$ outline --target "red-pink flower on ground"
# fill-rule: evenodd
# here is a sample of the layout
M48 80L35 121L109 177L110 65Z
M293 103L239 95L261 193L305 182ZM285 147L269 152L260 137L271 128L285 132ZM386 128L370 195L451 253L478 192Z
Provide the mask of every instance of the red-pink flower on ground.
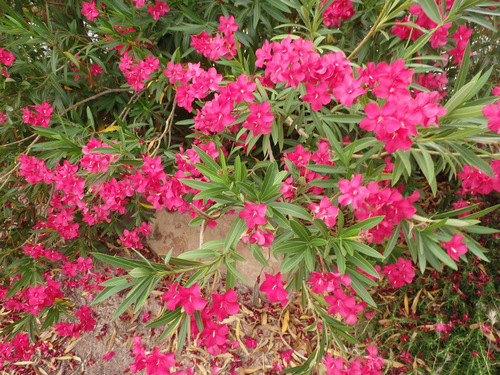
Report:
M271 302L280 302L282 306L285 306L288 301L287 298L290 293L283 288L284 284L281 279L281 273L277 273L275 276L265 273L266 280L262 284L260 287L260 291L266 293L267 299Z
M213 304L209 311L210 314L215 314L219 321L223 321L227 316L237 314L240 308L239 304L237 301L237 294L233 289L229 289L226 293L222 294L212 294Z
M174 353L160 353L157 347L153 347L153 352L148 354L145 361L146 365L146 371L147 375L166 375L171 374L170 369L171 366L175 366L176 363L174 357Z
M83 7L81 11L81 14L85 16L90 21L94 21L95 19L99 14L98 10L96 8L96 1L92 1L90 2L83 2Z
M467 253L467 247L465 243L463 242L464 238L463 236L459 234L455 234L452 239L452 240L443 243L444 246L447 251L448 255L455 261L459 261L459 256Z
M224 345L227 341L228 337L228 326L219 324L210 320L205 320L204 323L204 328L200 336L205 340L203 342L206 347L209 353L215 356L220 354L221 350L225 351Z
M441 322L433 325L433 326L437 332L451 332L453 324L451 321L450 322L445 324L446 323Z
M250 337L246 337L244 343L247 348L256 348L258 343L257 342L256 340Z
M324 221L328 227L333 227L336 223L336 218L338 214L339 208L335 206L333 206L332 202L325 195L321 200L319 204L313 203L309 204L309 207L314 213L313 219L318 218Z
M113 351L109 352L102 356L102 359L106 361L112 360L110 359L113 358L115 354L115 353L116 352Z
M246 224L249 230L253 230L257 225L263 225L267 224L266 216L266 212L267 208L266 204L252 204L245 201L245 208L239 212L239 217L246 220Z
M274 116L270 111L271 105L269 102L264 102L260 104L258 103L251 103L249 106L250 113L247 117L246 121L241 125L244 127L252 131L252 135L256 136L260 134L267 134L271 133Z
M500 134L500 103L499 101L496 105L494 104L490 104L485 106L482 110L483 114L488 120L487 125L490 130L499 134Z

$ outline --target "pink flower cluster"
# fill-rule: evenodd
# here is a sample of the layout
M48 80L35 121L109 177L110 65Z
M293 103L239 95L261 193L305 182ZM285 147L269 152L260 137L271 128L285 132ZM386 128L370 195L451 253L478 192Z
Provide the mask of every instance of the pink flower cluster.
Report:
M155 0L155 5L148 5L148 9L147 13L151 15L152 15L155 20L159 20L159 18L163 16L171 10L168 6L167 2L166 2ZM144 6L145 6L146 1L144 0L132 0L132 1L135 5L138 10Z
M464 165L462 172L458 173L458 177L463 180L459 194L464 194L469 193L473 195L480 194L488 194L494 191L500 192L500 160L493 160L490 165L493 171L493 177L489 176L485 173L472 166Z
M386 275L390 284L395 288L401 287L407 284L411 284L415 275L415 268L411 260L406 260L402 258L398 258L397 262L383 267L382 273Z
M127 78L127 83L132 86L133 86L134 90L139 91L145 86L145 81L149 80L151 76L154 72L160 68L159 62L158 58L154 58L151 56L146 56L145 60L140 60L136 61L134 57L124 53L120 59L119 69L124 73L124 77Z
M385 216L383 220L376 226L368 230L365 234L367 241L380 244L385 238L389 238L392 234L394 227L400 223L403 219L411 219L416 212L416 208L412 205L420 196L416 190L411 196L404 198L397 188L383 187L383 182L377 183L372 181L366 186L362 185L362 175L356 175L350 180L344 179L339 182L339 189L343 194L338 197L339 203L345 206L351 204L354 210L354 214L358 220L365 220L371 217L380 216Z
M460 67L465 49L473 30L466 27L466 25L460 25L452 36L457 46L448 52L453 57L455 61ZM411 15L406 15L403 19L394 21L398 24L392 28L392 33L402 39L410 39L415 42L424 32L418 28L402 24L405 23L412 23ZM414 16L414 23L421 28L429 31L439 26L426 15L421 6L416 3L409 7L410 14ZM445 46L448 41L448 30L452 27L452 23L446 23L438 28L429 39L432 48L435 49L440 46ZM454 0L446 0L446 10L450 10ZM441 0L436 0L441 11Z
M300 83L305 83L306 93L301 99L311 104L312 111L318 111L325 105L330 103L332 93L338 102L346 106L350 107L357 97L365 93L359 79L354 79L352 67L342 52L330 53L321 56L313 49L313 42L299 38L292 40L291 35L279 42L270 43L266 40L263 46L255 52L257 59L255 65L259 67L265 67L265 78L275 85L283 81L286 87L290 86L297 88Z
M172 372L171 368L179 366L176 362L174 353L161 353L157 347L154 347L152 352L147 352L142 344L142 338L137 336L132 338L134 345L132 351L132 355L135 359L134 363L130 364L130 369L132 373L136 373L145 369L148 375L182 375L187 374L182 370Z
M48 127L49 125L50 118L53 112L53 107L46 102L41 103L43 104L37 105L31 105L28 107L22 109L23 114L22 118L24 123L36 126ZM36 110L34 111L30 110L29 108Z
M169 62L163 73L169 80L169 82L177 87L176 94L176 101L179 106L191 112L193 109L192 104L195 99L203 99L211 92L218 91L220 88L219 84L222 80L222 75L218 74L215 68L210 68L206 71L200 67L200 63L194 64L190 63L186 66L176 63ZM233 108L232 97L219 95L216 95L212 101L206 104L209 106L204 112L199 112L195 119L195 128L200 131L205 132L211 131L215 133L222 130L235 119L229 115ZM216 124L217 120L225 124L224 125Z
M199 334L198 346L204 346L211 355L218 355L221 351L225 353L228 343L228 329L227 325L217 323L223 321L229 316L238 313L240 308L237 298L236 292L232 289L223 294L212 294L213 305L207 309L207 300L202 297L199 285L195 284L188 288L180 286L175 281L174 284L170 284L168 290L162 295L166 308L170 310L174 310L178 307L182 307L186 313L191 316L191 335L196 338ZM194 315L195 311L201 311L203 330L200 332ZM212 315L216 317L217 321L214 321Z
M48 275L44 275L44 283L37 286L30 286L26 288L23 288L16 292L13 296L6 299L3 303L3 305L7 310L18 311L36 316L40 315L40 314L44 308L51 306L54 302L56 298L62 298L63 294L61 290L61 282L57 282L53 280L52 276ZM2 290L0 287L0 297L2 294Z
M241 219L245 219L247 228L247 235L242 238L243 242L257 243L261 246L267 247L271 245L274 239L274 235L269 228L266 228L267 223L266 214L267 208L266 204L254 204L245 202L245 208L239 212L239 216Z
M104 153L96 151L92 152L92 150L97 148L106 147L111 148L111 146L93 137L82 149L84 156L80 160L80 166L84 169L90 172L95 173L104 173L108 171L109 165L118 160L118 158L116 155L109 153Z
M368 355L351 361L347 362L341 357L333 358L328 352L325 358L322 362L326 368L326 375L353 375L357 374L370 375L381 375L384 364L384 359L380 356L379 357L377 348L371 345L366 348Z
M28 361L35 352L35 347L30 345L28 334L17 333L15 337L10 340L10 343L7 339L8 336L0 337L0 370L4 369L4 362L9 362L14 363L19 362Z
M364 310L366 306L365 302L356 303L355 297L347 294L343 287L350 288L351 282L349 275L343 275L334 272L324 273L313 272L311 277L307 282L312 285L312 292L319 294L330 293L325 296L325 301L329 304L328 311L329 314L340 314L345 320L346 324L354 324L358 321L357 314Z
M288 163L292 164L295 168L299 170L299 181L295 181L293 175L288 178L283 182L283 186L280 190L284 198L290 200L295 197L295 192L304 185L306 187L306 192L315 195L322 195L324 188L313 186L307 187L316 180L326 180L328 177L312 171L306 167L310 164L334 165L332 160L333 154L330 143L324 139L320 139L317 145L318 149L314 152L304 148L302 145L298 144L293 151L283 153L281 160L285 163L284 169L288 171L289 169ZM314 211L320 207L310 206L310 209ZM329 204L323 201L323 205ZM331 208L329 214L333 213Z
M218 30L220 34L218 33L214 36L208 35L204 30L199 36L192 35L191 38L192 39L191 46L199 53L213 61L216 61L223 57L231 59L235 56L237 51L234 36L234 32L238 29L238 25L235 22L234 16L227 17L221 16L219 19L219 23Z
M123 245L124 246L137 249L141 249L144 248L141 237L138 235L141 234L144 238L151 233L151 223L142 222L140 226L135 228L131 231L125 229L122 236L118 236Z
M59 336L64 336L77 338L80 337L82 332L88 332L93 331L98 321L94 320L95 314L92 309L85 305L82 305L75 315L79 319L80 323L56 323L55 327Z
M438 126L438 117L444 116L447 111L436 102L441 96L437 91L425 92L419 92L413 98L409 88L413 75L413 71L405 68L404 60L400 59L390 64L382 62L377 65L369 62L364 69L358 68L360 79L378 99L386 99L385 103L380 108L378 102L370 102L365 107L366 117L360 123L361 128L370 131L374 131L377 139L385 144L386 150L391 153L399 149L408 150L413 143L410 136L417 137L417 124L426 127L431 125Z
M323 19L323 24L328 27L340 27L342 22L345 21L353 16L355 12L353 6L353 1L349 0L334 0L324 11L322 15ZM321 4L323 7L327 1L323 0Z
M160 158L152 158L146 155L143 156L144 163L140 170L135 170L133 174L127 171L121 175L119 179L114 178L95 184L85 179L78 166L65 161L53 170L46 167L44 161L21 154L19 173L29 183L34 184L44 182L48 184L55 182L55 191L50 201L47 220L38 222L35 229L49 228L60 233L63 239L74 239L80 234L78 220L81 214L81 220L89 225L96 225L105 221L111 222L111 212L118 212L122 214L126 212L125 204L129 202L129 198L136 194L140 194L157 209L168 208L169 210L178 209L182 212L186 212L190 207L181 196L190 191L188 187L180 183L176 177L164 173ZM99 141L92 139L84 149L83 168L99 173L109 168L109 163L114 162L113 154L100 155L90 151L99 146L104 146ZM123 243L137 247L141 246L138 234L147 235L150 231L144 224L140 227L126 232L122 238ZM86 188L87 182L90 186L92 191L91 198L86 197L87 192Z

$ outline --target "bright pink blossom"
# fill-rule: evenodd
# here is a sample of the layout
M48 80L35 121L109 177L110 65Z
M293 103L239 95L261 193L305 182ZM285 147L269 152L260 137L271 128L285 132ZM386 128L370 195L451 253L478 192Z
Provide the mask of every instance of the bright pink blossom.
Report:
M251 230L258 225L263 225L267 224L267 220L265 216L266 215L267 207L265 204L254 204L245 202L245 209L241 210L239 214L239 217L246 220L247 229Z
M500 103L499 101L496 105L494 104L490 104L485 106L482 110L483 114L488 120L487 125L489 129L493 132L497 132L497 134L500 134Z
M229 289L226 293L222 294L212 294L213 304L209 311L210 314L215 314L219 321L223 321L228 316L237 314L240 308L239 304L237 301L237 294L233 289Z
M267 134L271 133L274 116L270 111L271 105L269 102L265 102L261 103L251 103L249 106L250 113L247 117L246 121L241 125L244 127L252 131L252 135L256 136L260 134Z
M266 293L267 299L271 302L280 302L282 306L285 306L288 301L289 292L283 288L283 283L281 279L281 273L277 273L275 276L265 273L266 280L264 281L260 287L260 291Z
M83 2L83 7L81 11L81 14L85 16L90 21L94 21L95 19L99 14L98 10L96 8L96 1L92 1L90 2Z
M313 219L318 218L324 221L327 226L332 227L336 224L336 218L338 214L339 208L335 206L333 206L332 202L325 195L321 200L319 204L313 203L309 204L309 207L314 213Z
M451 240L443 243L444 246L448 254L453 260L458 261L459 261L459 256L467 253L467 245L463 242L464 238L463 236L459 234L455 234Z

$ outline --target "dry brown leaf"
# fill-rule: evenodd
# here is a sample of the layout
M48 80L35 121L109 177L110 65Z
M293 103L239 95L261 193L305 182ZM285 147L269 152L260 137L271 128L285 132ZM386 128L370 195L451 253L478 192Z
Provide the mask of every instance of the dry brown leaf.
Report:
M68 353L73 349L75 348L78 343L82 340L81 336L80 338L74 341L70 344L68 345L63 353L63 354L67 354Z
M290 318L290 314L288 309L285 313L281 330L282 333L285 333L287 331Z
M404 299L404 304L406 316L408 316L410 311L409 308L409 301L408 296L405 292Z
M416 314L420 295L421 295L423 289L420 289L417 294L412 303L411 310L413 314Z

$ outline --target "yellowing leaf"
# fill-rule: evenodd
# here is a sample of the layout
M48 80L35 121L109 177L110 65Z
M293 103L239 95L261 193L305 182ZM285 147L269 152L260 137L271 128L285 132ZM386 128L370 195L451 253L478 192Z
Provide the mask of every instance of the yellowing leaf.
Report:
M282 333L285 333L287 331L289 322L290 314L288 310L287 310L284 317L283 321L282 330L281 328Z
M146 208L150 209L154 209L154 206L140 202L141 205Z
M405 310L406 314L409 315L409 300L407 294L405 294L404 298L404 302Z
M101 131L104 132L110 132L115 131L121 128L119 127L121 126L115 125L108 127Z

